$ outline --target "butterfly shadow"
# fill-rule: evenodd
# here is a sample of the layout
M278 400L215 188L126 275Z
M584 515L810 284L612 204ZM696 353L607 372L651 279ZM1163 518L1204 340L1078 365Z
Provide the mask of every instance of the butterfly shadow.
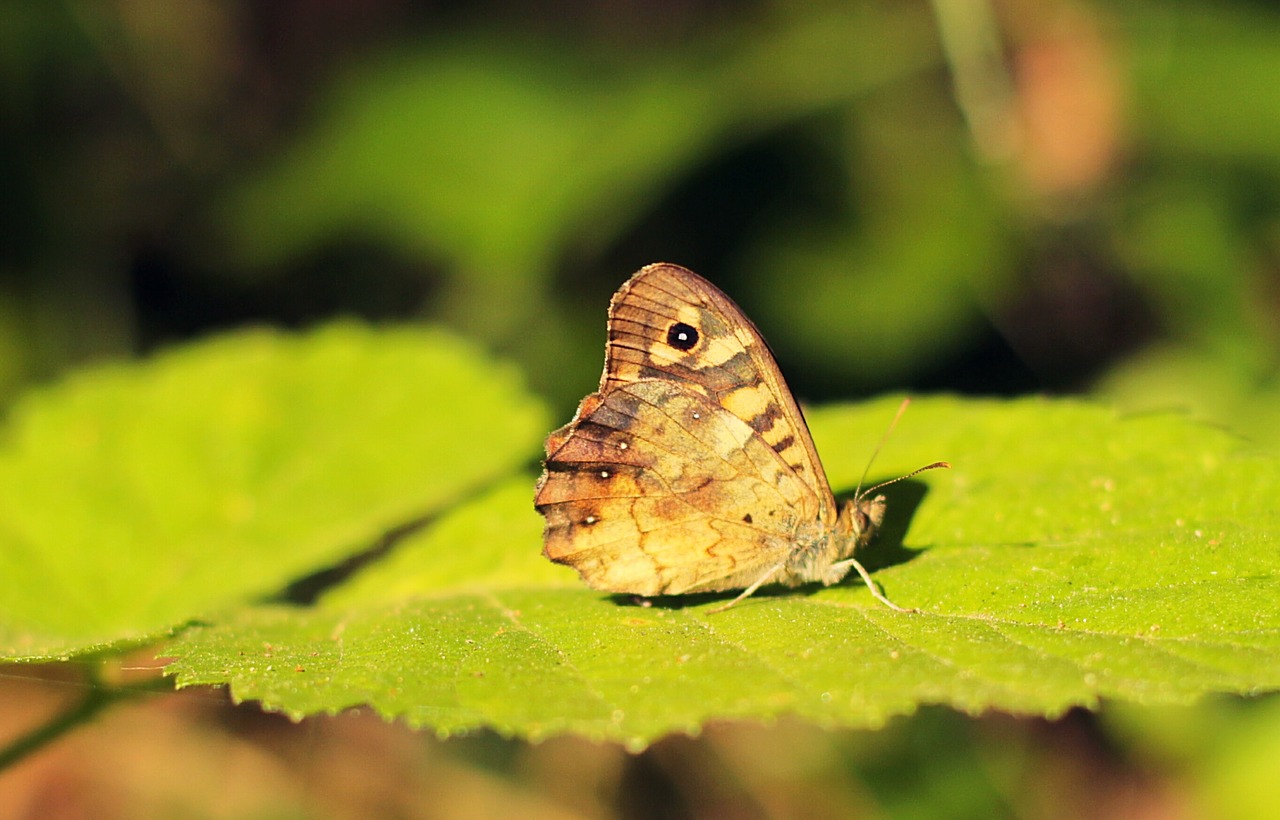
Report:
M876 538L857 551L857 558L869 572L907 563L922 554L925 550L905 548L904 541L915 513L929 491L928 485L921 481L907 479L899 482L877 493L885 496L888 512ZM677 610L718 601L730 600L737 595L736 591L646 597L630 594L612 594L607 597L619 606L651 607L669 610ZM753 594L752 598L761 599L812 595L822 588L817 583L798 589L775 585L766 586ZM837 502L841 507L845 500L854 498L854 491L837 494ZM841 583L862 583L854 572Z
M910 549L903 545L915 513L930 490L924 481L905 479L876 493L885 497L887 511L884 520L875 537L857 552L857 558L869 572L907 563L919 556L924 550ZM846 499L854 499L854 491L837 494L837 503L842 506Z

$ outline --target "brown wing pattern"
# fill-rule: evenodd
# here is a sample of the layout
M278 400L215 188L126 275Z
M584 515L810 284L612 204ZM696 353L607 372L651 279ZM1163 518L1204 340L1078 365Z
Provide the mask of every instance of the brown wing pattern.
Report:
M676 265L660 263L641 268L615 295L610 305L605 368L599 391L603 396L626 384L653 378L673 381L719 405L749 425L779 456L814 494L821 520L829 524L835 520L834 503L827 479L800 410L782 378L771 351L754 325L726 295L699 275Z
M814 494L785 462L746 422L681 383L649 379L617 386L604 395L589 396L570 430L555 440L535 496L535 506L546 518L544 553L554 561L574 566L590 586L603 590L647 595L742 588L756 581L765 570L783 560L792 546L796 521L814 519L818 512Z

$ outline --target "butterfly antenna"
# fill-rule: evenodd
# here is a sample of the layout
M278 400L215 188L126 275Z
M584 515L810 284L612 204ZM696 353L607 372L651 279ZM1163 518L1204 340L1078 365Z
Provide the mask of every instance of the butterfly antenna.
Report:
M868 461L855 491L854 498L861 499L864 494L861 489L876 458L895 428L910 403L910 398L904 398L890 424L886 429ZM869 493L883 484L866 491Z
M891 435L910 402L910 398L904 398L893 419L875 448L860 479L854 495L856 501L884 487L910 478L920 473L934 469L948 469L952 466L949 462L939 461L921 467L906 474L862 490L862 485L865 481L870 469L883 446Z
M949 462L939 461L918 468L904 475L880 483L869 488L864 493L856 497L860 498L864 495L868 495L884 487L910 478L920 473L934 469L948 469L952 466Z

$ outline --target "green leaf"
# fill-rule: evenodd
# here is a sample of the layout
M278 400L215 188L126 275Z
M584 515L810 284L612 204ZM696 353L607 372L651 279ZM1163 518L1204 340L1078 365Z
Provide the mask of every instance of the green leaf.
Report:
M1039 400L1003 402L934 398L915 402L877 462L874 477L891 477L941 457L955 467L887 487L889 518L883 537L863 556L891 598L920 612L900 614L880 606L856 579L827 589L767 590L720 614L707 612L723 595L660 599L650 607L590 590L539 555L541 521L531 510L532 479L509 484L450 513L309 609L249 608L224 622L189 630L167 649L179 685L230 683L233 695L297 717L365 702L381 713L446 735L482 727L533 738L566 731L642 745L669 731L695 732L708 721L796 714L825 725L876 726L927 703L1051 715L1107 697L1142 703L1186 703L1208 692L1255 692L1280 686L1280 617L1276 533L1280 467L1274 459L1248 454L1231 435L1172 416L1121 418L1107 410L1074 402ZM896 402L885 399L862 407L823 407L810 415L834 487L852 491Z
M49 658L151 640L195 618L205 618L281 590L286 584L369 547L385 530L442 508L532 458L547 424L542 406L522 392L514 372L496 366L462 341L439 332L412 329L380 330L342 323L302 337L262 331L235 334L170 352L143 364L110 366L79 373L59 386L31 395L13 411L0 452L0 653L11 659Z

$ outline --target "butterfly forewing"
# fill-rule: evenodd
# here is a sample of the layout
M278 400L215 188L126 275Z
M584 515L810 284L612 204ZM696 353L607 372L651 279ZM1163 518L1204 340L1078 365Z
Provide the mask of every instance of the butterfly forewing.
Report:
M605 370L600 385L601 394L642 379L657 378L674 382L704 396L746 423L763 441L773 449L810 490L819 508L819 517L830 525L836 512L829 485L800 410L782 378L772 354L760 333L742 311L711 283L682 267L657 263L644 268L623 285L611 302Z

